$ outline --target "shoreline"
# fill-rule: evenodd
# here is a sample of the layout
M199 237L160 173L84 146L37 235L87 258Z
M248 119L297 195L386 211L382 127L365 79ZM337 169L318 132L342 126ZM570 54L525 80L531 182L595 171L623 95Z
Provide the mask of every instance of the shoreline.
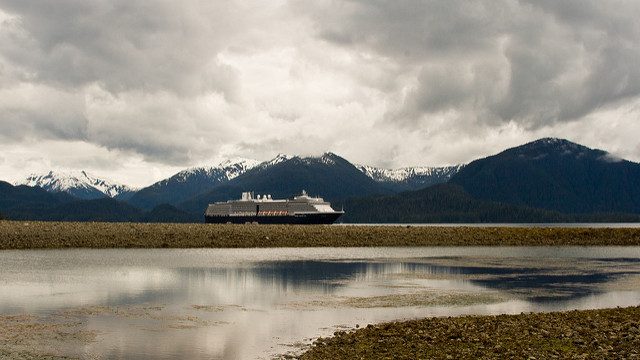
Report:
M0 250L17 249L107 248L259 248L282 247L392 247L415 246L640 246L640 228L500 227L392 226L359 225L339 226L319 225L248 225L116 223L82 222L39 222L2 220L0 224Z
M509 358L535 359L546 358L640 358L640 306L623 308L588 310L575 310L566 312L526 313L511 315L440 317L377 324L347 331L336 331L333 337L315 339L311 347L299 356L301 360L330 359L396 359L436 358L449 359Z

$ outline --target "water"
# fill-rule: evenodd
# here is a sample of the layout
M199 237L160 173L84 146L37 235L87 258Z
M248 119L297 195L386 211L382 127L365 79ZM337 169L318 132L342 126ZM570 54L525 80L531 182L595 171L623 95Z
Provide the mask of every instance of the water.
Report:
M291 351L296 352L315 337L330 335L336 330L385 321L431 316L512 313L640 305L640 247L422 247L415 248L197 249L142 249L14 251L0 251L0 352L3 347L19 352L48 353L83 357L150 359L270 358ZM45 328L41 333L30 330L19 345L2 344L2 328L13 331L11 317L25 315ZM46 333L52 325L52 333L72 334L62 338Z

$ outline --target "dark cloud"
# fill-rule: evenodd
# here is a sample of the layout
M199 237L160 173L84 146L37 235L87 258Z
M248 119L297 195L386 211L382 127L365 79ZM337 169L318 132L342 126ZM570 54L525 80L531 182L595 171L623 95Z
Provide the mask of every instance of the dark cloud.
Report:
M498 18L505 18L504 1L487 2L435 1L378 1L356 0L354 1L318 1L311 4L304 2L295 2L296 9L311 16L317 21L318 35L329 41L348 46L360 46L390 56L399 61L421 61L426 57L449 57L456 54L468 54L476 51L483 52L491 45L504 23Z
M145 1L125 0L103 1L65 0L55 1L15 0L0 0L0 82L3 86L3 97L0 101L1 137L7 141L18 142L24 139L51 139L88 141L108 149L134 150L150 161L174 163L191 161L203 149L192 149L195 137L210 130L206 123L212 120L202 109L207 107L202 98L214 96L224 99L217 104L234 103L240 99L236 70L218 61L218 54L235 41L235 35L245 30L244 21L250 21L250 16L244 16L236 3L229 1L226 6L205 2L183 4L171 1ZM213 135L209 142L215 144L217 136Z
M454 1L387 1L353 0L349 1L320 1L309 7L307 2L295 2L296 10L312 19L316 27L316 35L338 46L388 57L401 64L397 73L388 74L394 77L407 72L415 72L416 80L401 109L395 109L390 119L401 117L405 121L416 122L431 114L454 110L480 124L498 124L514 120L530 130L558 122L575 120L597 109L640 94L640 30L640 3L632 1L524 1L506 0L486 2Z
M71 140L76 139L86 139L87 134L86 130L87 122L83 111L84 101L84 96L39 86L23 85L12 88L0 90L0 124L2 128L0 139L5 142L19 142L30 138Z
M242 18L229 13L234 9L233 2L226 6L204 3L197 7L185 6L181 3L172 1L137 1L125 0L103 1L67 0L53 1L23 0L1 0L0 7L6 11L19 17L4 26L3 55L16 64L20 65L38 81L46 83L53 83L63 87L76 86L97 82L110 91L115 92L137 89L148 91L167 90L186 95L212 91L220 91L233 97L234 74L228 68L217 63L214 55L242 28Z
M551 0L439 1L433 0L272 0L186 1L109 0L0 0L0 152L12 154L0 169L8 174L23 170L23 158L34 158L33 167L73 166L121 163L141 174L153 172L155 179L179 168L239 156L264 160L277 153L316 154L331 150L357 162L382 166L441 165L462 162L543 136L568 136L589 145L614 150L617 155L638 158L637 121L640 111L640 1ZM71 163L64 158L69 151L78 154Z

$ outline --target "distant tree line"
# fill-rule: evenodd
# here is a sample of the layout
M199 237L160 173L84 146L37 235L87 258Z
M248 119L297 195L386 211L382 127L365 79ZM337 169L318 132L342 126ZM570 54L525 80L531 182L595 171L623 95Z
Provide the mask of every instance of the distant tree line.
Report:
M393 196L384 196L347 200L345 204L344 222L361 223L498 223L502 222L513 223L556 222L629 222L640 221L640 214L612 213L570 214L555 211L515 205L491 201L479 200L471 196L459 186L447 184L433 186L423 190L403 193Z

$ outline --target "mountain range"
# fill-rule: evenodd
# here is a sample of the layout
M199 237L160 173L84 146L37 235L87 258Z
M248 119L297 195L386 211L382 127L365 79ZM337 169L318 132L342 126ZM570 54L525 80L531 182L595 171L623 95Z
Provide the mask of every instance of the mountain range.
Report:
M269 194L276 198L288 198L297 194L304 190L313 195L320 195L337 206L347 198L378 194L389 194L394 193L383 184L373 180L348 161L332 153L326 153L319 157L304 157L294 156L282 161L264 166L258 166L227 182L217 185L208 191L177 205L188 212L200 211L206 207L208 203L237 198L241 192L250 189L258 194Z
M250 159L237 159L227 160L211 167L197 167L184 170L144 188L136 189L91 175L84 171L74 172L50 172L41 175L33 174L17 185L38 186L52 193L63 192L83 200L90 200L108 197L124 201L140 209L149 210L161 204L179 205L199 195L205 195L218 185L227 184L226 190L218 189L215 195L204 196L202 201L231 199L239 196L241 191L237 187L250 188L258 192L273 188L271 185L257 184L249 175L231 183L230 181L250 170L252 174L269 169L268 174L276 172L270 182L277 183L285 168L292 168L294 172L297 165L306 165L307 170L312 168L311 164L326 165L347 164L352 176L359 178L360 183L353 186L361 185L364 193L378 192L386 193L404 190L418 189L426 186L447 181L461 166L445 167L424 167L393 169L385 169L351 164L331 152L318 157L303 157L280 154L270 160L262 162ZM299 189L292 191L272 191L274 195L288 197L307 187L310 192L314 189L304 184L313 184L312 177L319 179L332 172L329 165L313 174L308 174L307 179L300 178L303 173L294 173L294 178L299 178ZM335 195L332 189L321 188L317 193L322 194L331 199L340 199L353 195L340 190ZM354 170L358 170L370 178L373 182L366 179ZM286 161L287 166L277 166ZM260 178L264 182L267 178Z
M321 195L337 208L345 207L345 222L529 222L554 221L640 221L640 165L563 139L545 138L458 166L385 169L353 164L336 154L328 153L315 157L280 155L266 162L244 159L229 160L214 166L187 169L138 191L83 172L32 175L22 183L30 186L0 183L0 212L9 218L51 220L151 221L202 221L202 212L208 203L238 198L241 191L253 191L259 194L270 194L275 198L291 197L304 189L312 195Z
M562 139L544 138L469 163L452 176L447 183L419 190L384 197L353 199L347 203L345 221L356 222L509 222L640 221L640 164L620 159L604 151L590 148ZM385 209L384 214L376 213L373 209Z

